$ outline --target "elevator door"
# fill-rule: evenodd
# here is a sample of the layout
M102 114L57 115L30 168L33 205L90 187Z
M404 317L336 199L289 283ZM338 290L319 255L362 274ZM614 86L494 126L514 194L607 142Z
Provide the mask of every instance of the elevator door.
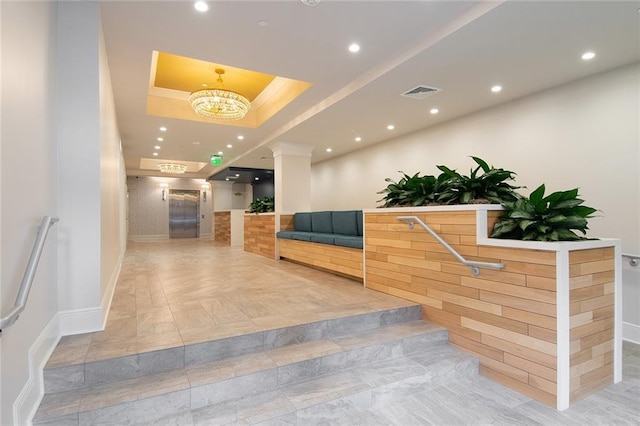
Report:
M195 190L169 190L169 233L171 238L197 238L199 235L199 191Z

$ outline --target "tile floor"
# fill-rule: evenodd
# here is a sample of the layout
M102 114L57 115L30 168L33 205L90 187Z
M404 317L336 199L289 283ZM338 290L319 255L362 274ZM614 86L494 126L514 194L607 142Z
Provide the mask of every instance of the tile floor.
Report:
M414 303L363 288L361 283L284 261L279 262L216 243L211 240L176 240L160 242L129 242L127 250L104 331L63 338L47 364L49 368L71 365L148 352L293 325L406 306L410 306Z

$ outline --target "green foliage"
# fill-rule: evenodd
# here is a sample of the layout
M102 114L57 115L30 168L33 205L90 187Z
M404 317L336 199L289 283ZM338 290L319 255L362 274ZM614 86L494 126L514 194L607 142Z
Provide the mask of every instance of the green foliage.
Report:
M507 211L499 219L495 225L491 237L496 238L543 241L561 241L586 239L587 221L598 210L581 204L585 201L578 198L578 189L555 192L545 197L545 185L543 184L531 193L529 198L520 198L516 200L502 203ZM580 231L583 236L578 235L573 231Z
M514 190L520 187L510 185L507 181L513 181L515 176L514 172L490 166L483 160L477 157L470 157L477 163L477 167L471 170L469 176L463 175L443 165L437 166L444 176L443 190L438 197L438 202L442 204L464 204L488 202L499 203L509 202L517 200L519 196Z
M252 202L249 206L249 213L256 213L274 212L274 198L272 197L266 196L262 198L258 198Z
M431 175L419 176L419 172L412 176L410 176L402 172L403 178L396 182L389 178L384 180L390 184L378 193L386 196L378 202L384 202L382 207L403 206L421 206L433 204L463 204L487 202L499 203L516 200L519 196L514 190L520 187L512 186L506 182L514 179L515 173L507 170L494 168L478 157L472 157L477 164L476 168L471 171L469 176L465 176L443 165L437 166L442 173L437 177Z

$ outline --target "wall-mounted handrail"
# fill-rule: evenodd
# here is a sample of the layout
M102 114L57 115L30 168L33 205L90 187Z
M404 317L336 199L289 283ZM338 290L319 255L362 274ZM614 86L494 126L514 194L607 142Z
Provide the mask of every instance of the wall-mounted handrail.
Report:
M416 216L398 216L397 220L406 222L410 229L414 228L415 223L417 223L428 232L459 261L464 265L470 267L471 271L473 275L479 275L479 268L500 269L504 269L505 265L502 263L493 263L477 261L471 261L467 260L461 255L425 223L421 219Z
M622 257L629 259L629 264L632 266L638 266L640 258L640 255L635 255L626 253L622 253Z
M5 315L0 318L0 333L6 328L14 324L25 307L38 264L48 233L50 227L60 219L49 216L44 216L38 232L37 237L28 262L13 308Z

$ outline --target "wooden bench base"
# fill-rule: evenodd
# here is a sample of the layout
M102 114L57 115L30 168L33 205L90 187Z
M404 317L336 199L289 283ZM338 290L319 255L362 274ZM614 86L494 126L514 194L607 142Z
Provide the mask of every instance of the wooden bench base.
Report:
M363 253L362 249L350 248L318 243L278 238L279 252L279 257L287 259L312 267L337 273L359 281L363 281Z

